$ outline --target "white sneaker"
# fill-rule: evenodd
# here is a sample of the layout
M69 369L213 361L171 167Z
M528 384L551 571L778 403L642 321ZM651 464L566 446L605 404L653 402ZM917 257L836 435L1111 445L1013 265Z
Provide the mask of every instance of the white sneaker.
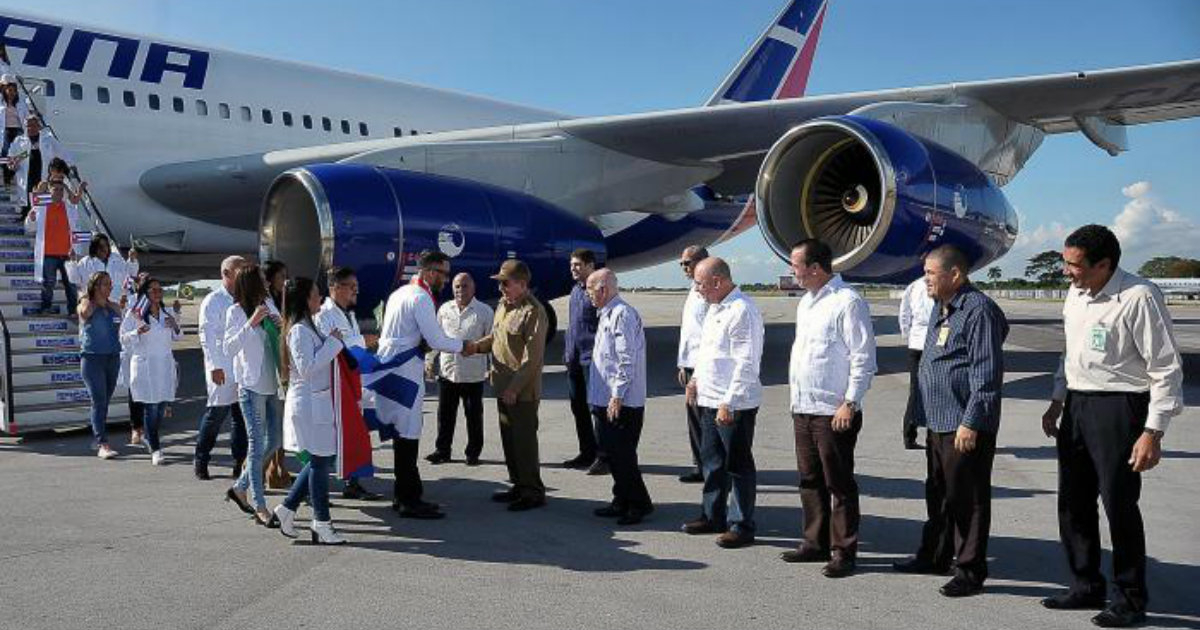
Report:
M163 465L164 459L164 453L160 450L156 450L151 455L151 461L152 465L157 466Z
M102 444L99 448L97 452L97 456L101 459L108 460L117 457L117 453L106 444Z
M341 545L347 542L332 526L328 521L322 522L314 520L311 525L312 542L321 545Z
M273 511L279 522L279 528L281 533L288 538L297 538L298 536L294 526L295 512L287 508L282 504L278 504Z

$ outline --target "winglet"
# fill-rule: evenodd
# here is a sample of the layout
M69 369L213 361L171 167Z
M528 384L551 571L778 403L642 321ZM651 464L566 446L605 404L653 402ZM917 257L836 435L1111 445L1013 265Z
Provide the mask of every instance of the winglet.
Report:
M718 105L723 103L760 101L799 97L804 95L822 25L828 6L828 0L790 0L708 101L706 105Z

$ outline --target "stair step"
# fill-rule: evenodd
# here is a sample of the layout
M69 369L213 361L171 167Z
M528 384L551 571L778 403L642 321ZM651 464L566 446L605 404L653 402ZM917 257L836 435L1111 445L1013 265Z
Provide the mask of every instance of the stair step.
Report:
M91 407L84 405L50 405L43 408L27 409L19 407L14 410L11 424L8 428L8 433L27 433L44 430L74 426L88 426ZM129 417L127 401L115 401L109 406L108 423L110 425L128 421Z
M91 402L90 395L85 387L81 385L69 387L50 388L27 391L20 390L13 392L14 409L19 413L24 411L48 408L52 406L87 404ZM114 401L120 395L126 394L123 389L119 388L114 394Z
M59 334L57 335L24 335L11 338L11 352L18 353L28 353L33 351L48 352L46 351L60 352L71 351L78 352L79 348L78 337L72 334Z
M47 369L14 371L12 378L12 384L14 388L31 387L59 387L83 384L82 376L77 366L67 366L62 369Z
M25 236L25 230L23 225L5 224L0 226L0 235L7 236Z
M0 304L0 312L2 312L5 319L10 321L14 319L36 317L39 306L35 303L33 304ZM65 308L61 301L51 306L51 313L55 315L61 315L65 313Z
M80 362L80 356L78 352L51 352L47 353L27 354L11 354L11 361L13 369L65 366L77 366Z
M24 275L18 276L14 275L0 276L0 291L16 289L23 290L31 290L40 291L41 285L41 281L32 278L32 272L28 276Z
M41 300L41 290L39 285L37 288L16 290L8 289L0 287L0 305L5 304L39 304ZM52 300L55 303L64 303L66 298L65 289L62 289L62 282L56 282L56 286Z
M57 333L64 333L75 334L78 328L77 320L60 317L40 317L25 319L13 319L7 320L7 326L11 335L28 334Z
M20 276L32 278L34 269L33 262L16 262L0 261L0 274Z

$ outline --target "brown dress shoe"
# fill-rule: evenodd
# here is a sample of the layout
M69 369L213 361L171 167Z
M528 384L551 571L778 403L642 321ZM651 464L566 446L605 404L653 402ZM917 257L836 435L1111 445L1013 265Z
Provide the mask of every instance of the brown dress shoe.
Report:
M824 562L829 561L831 557L829 552L820 549L814 545L806 543L802 543L797 549L786 551L780 554L780 559L786 562L793 563L807 563Z
M719 526L705 518L700 518L683 524L682 531L688 534L693 535L720 533L724 532L725 528Z
M839 578L846 577L853 574L856 565L855 558L851 555L839 553L834 553L831 560L822 568L822 574L828 578Z
M754 542L754 534L738 530L730 530L718 536L716 542L717 545L723 548L732 549L748 546Z

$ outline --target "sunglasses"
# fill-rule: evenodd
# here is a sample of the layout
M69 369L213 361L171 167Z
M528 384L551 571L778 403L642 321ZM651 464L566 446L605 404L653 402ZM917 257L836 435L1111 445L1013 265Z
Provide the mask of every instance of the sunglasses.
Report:
M690 267L694 265L696 261L690 260L684 260L679 262L680 267Z

